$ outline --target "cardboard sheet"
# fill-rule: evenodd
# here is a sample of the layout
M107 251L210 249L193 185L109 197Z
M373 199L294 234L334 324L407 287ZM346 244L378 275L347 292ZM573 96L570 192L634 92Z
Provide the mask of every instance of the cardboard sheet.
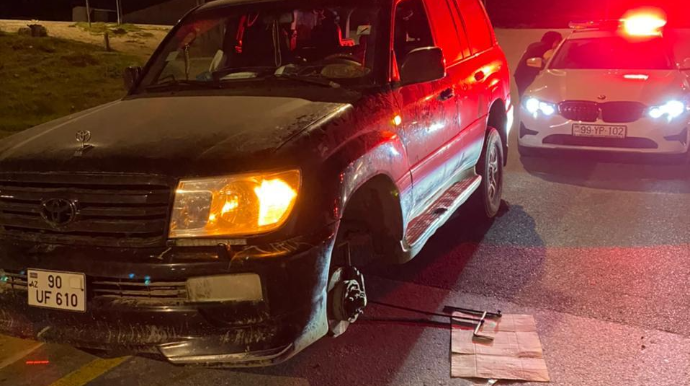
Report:
M487 320L480 331L481 335L488 335L494 337L493 341L473 338L474 328L462 326L454 324L451 333L451 377L498 379L549 382L549 377L534 319L531 315L504 315L499 320ZM462 316L476 318L478 317L457 312L452 315L456 317Z

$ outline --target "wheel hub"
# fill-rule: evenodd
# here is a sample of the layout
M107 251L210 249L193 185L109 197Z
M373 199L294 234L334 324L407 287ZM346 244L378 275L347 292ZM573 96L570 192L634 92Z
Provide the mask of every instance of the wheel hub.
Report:
M497 195L501 176L500 177L498 151L496 147L492 147L490 151L489 158L487 175L488 179L487 187L488 189L488 194L490 201L494 201Z
M349 323L354 323L363 312L367 304L367 299L363 276L355 267L346 267L343 276L343 280L337 283L334 289L333 315L336 320L341 321L345 321Z
M348 328L351 323L353 323L362 315L367 304L367 298L363 275L355 267L341 267L332 272L328 288L328 321L330 334L333 336L338 336L344 333Z

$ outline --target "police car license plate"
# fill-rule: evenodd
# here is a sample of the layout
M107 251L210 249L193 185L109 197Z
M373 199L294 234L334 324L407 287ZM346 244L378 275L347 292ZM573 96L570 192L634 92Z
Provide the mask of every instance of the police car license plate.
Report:
M71 311L86 312L86 300L85 275L81 273L76 273L36 270L28 270L27 274L28 284L28 304L32 306Z
M626 138L627 134L627 126L596 125L578 124L573 124L573 136L582 137L616 138Z

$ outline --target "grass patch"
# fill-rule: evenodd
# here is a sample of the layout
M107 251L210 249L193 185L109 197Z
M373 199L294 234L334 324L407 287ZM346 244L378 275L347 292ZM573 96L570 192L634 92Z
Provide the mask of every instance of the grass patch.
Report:
M155 36L153 33L149 32L138 32L134 34L134 35L141 38L151 38Z
M111 35L120 36L125 35L129 33L141 31L141 28L133 24L127 24L127 23L119 25L112 23L105 23L101 22L91 23L91 27L87 22L79 22L74 25L83 30L91 33L97 35L103 35L107 30Z
M136 57L116 52L106 52L99 46L49 37L41 38L34 38L12 34L2 34L0 38L0 110L0 137L76 112L121 98L125 93L121 74L126 67L132 65L141 65L141 60Z

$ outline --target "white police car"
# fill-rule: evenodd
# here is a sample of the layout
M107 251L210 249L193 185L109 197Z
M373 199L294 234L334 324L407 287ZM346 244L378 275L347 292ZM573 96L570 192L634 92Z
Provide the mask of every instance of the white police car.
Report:
M690 66L690 60L686 59L681 66L677 64L670 46L661 32L666 20L645 14L611 22L571 24L575 31L559 46L544 67L541 58L529 59L528 65L545 69L522 97L520 112L519 150L522 155L529 155L536 149L581 149L598 151L673 154L688 153L690 112L690 85L686 76L681 70Z

